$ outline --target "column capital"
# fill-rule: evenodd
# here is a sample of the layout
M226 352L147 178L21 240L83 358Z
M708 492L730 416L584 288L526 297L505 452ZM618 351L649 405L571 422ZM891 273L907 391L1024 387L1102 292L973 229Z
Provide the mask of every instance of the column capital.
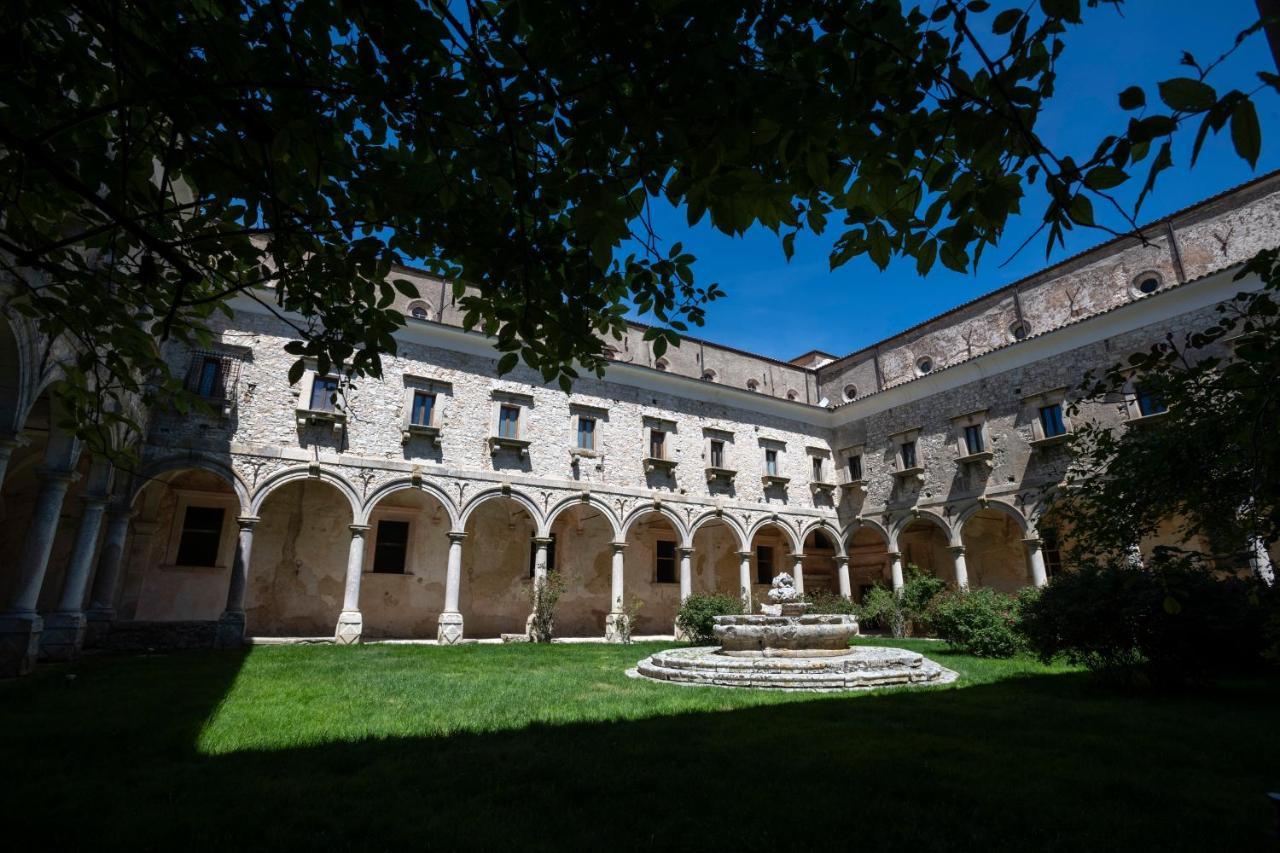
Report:
M847 565L849 562L849 557L846 555L835 555L833 558L835 562L839 565Z
M72 470L60 469L42 465L35 469L35 473L42 480L62 483L65 487L79 478L79 474Z
M612 541L610 544L615 554L621 553L625 550L627 546L627 542Z
M533 536L532 541L536 546L545 547L550 545L555 540L549 536L545 537Z
M966 547L963 545L952 545L948 547L948 551L954 556L963 556L966 552Z
M252 530L255 525L260 521L260 518L256 516L240 516L236 518L237 523L242 531L247 530Z
M79 500L86 508L98 506L105 507L109 500L109 496L105 494L83 494L79 496Z
M805 555L801 552L788 552L787 555L789 557L794 561L799 561L803 559Z
M356 537L361 537L371 529L371 525L365 524L350 524L348 526L352 535Z
M900 551L888 551L887 556L892 560L900 560L902 555Z
M1039 549L1042 545L1042 539L1038 537L1027 537L1022 540L1027 547L1033 549Z
M449 531L447 534L451 542L460 543L469 535L464 531Z
M754 556L754 552L749 550L743 550L737 552L741 559L748 559Z
M695 550L693 546L686 546L683 545L676 547L681 557L688 557L692 555Z

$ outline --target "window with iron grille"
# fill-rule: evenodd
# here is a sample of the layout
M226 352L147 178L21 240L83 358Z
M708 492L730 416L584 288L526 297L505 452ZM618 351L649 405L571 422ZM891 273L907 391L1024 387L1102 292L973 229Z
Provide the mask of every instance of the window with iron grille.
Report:
M192 352L185 383L187 390L209 400L226 401L234 400L241 362L240 358L224 353L203 350Z

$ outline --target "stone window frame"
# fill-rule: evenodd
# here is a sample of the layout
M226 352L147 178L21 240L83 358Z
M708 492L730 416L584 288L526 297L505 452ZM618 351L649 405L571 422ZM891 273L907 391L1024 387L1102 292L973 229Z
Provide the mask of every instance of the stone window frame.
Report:
M907 480L917 480L923 483L926 467L919 441L922 431L922 427L913 427L891 433L887 438L893 447L894 457L894 468L893 475L897 478ZM914 465L906 466L904 456L904 446L908 444L914 444Z
M754 393L758 393L760 390L760 381L754 378L746 380L745 386L748 391Z
M935 356L929 353L922 353L913 360L913 368L917 377L921 377L929 375L937 371L940 363L939 359ZM929 366L926 370L924 365L927 360Z
M423 437L435 446L439 448L444 422L444 412L446 399L452 397L453 391L452 383L413 374L403 374L402 412L401 421L402 444L407 444L413 437ZM431 424L425 425L412 423L413 406L417 392L424 392L434 395L436 399L432 409Z
M679 542L675 539L657 535L653 541L654 545L653 551L654 555L653 568L651 576L651 583L664 586L679 585L679 573L680 551ZM660 559L659 548L659 543L670 543L672 547L672 580L659 580L658 565Z
M799 392L793 388L788 388L785 393L785 398L789 401L798 402L799 398Z
M1163 411L1146 414L1142 413L1139 400L1139 387L1141 383L1141 374L1136 368L1124 371L1124 381L1122 387L1122 391L1127 422L1133 424L1146 424L1155 422L1167 416L1168 408L1166 403Z
M422 321L435 321L435 312L430 301L419 298L410 301L406 307L405 313L407 318ZM424 309L426 317L418 317L413 314L414 310L419 308Z
M752 585L756 587L770 587L778 569L777 546L772 542L753 545L751 558L752 566L751 565ZM769 553L769 560L770 576L768 580L761 580L761 562L760 557L762 548Z
M1066 396L1069 388L1064 386L1024 396L1022 402L1032 426L1032 438L1029 444L1033 447L1046 447L1069 442L1074 436L1074 426L1067 407ZM1055 436L1045 436L1041 416L1041 409L1053 405L1060 406L1065 430L1062 434Z
M192 349L186 354L187 368L183 386L213 407L222 418L229 418L236 407L239 377L245 364L252 360L253 352L251 348L219 341L207 347ZM219 393L215 395L200 394L196 366L197 362L202 366L210 359L219 360L218 389Z
M421 508L377 505L370 513L368 520L369 530L366 534L366 542L361 570L363 574L374 574L387 577L411 577L419 574L415 548L420 534L420 523L423 518L431 518ZM409 525L406 543L406 550L404 571L400 573L382 572L374 572L373 568L377 545L378 525L381 520L407 521Z
M733 458L732 448L735 443L733 431L715 427L704 427L703 432L703 458L705 462L704 469L707 481L711 482L718 479L731 483L736 475L737 470L733 465ZM712 455L712 444L715 440L723 443L723 457L721 466L714 466Z
M345 389L349 383L341 374L330 371L320 375L314 364L308 364L299 382L298 399L295 414L299 428L328 422L336 434L344 431L348 413L345 403ZM310 405L313 394L315 380L319 378L336 380L339 394L332 411L312 409Z
M654 360L653 366L657 371L667 372L670 368L670 363L666 358L660 357Z
M806 446L806 454L809 460L810 486L816 492L833 492L838 484L834 475L834 460L832 452L827 448L816 446ZM819 464L821 477L814 479L813 475L815 461Z
M601 460L606 456L603 449L605 428L609 418L608 408L581 403L570 402L569 435L569 455L575 459L582 457ZM594 448L586 449L578 446L579 426L580 420L584 417L594 420L593 440Z
M236 519L240 509L239 501L234 494L194 489L172 488L176 500L163 561L158 567L161 571L204 573L216 573L229 570L232 563L238 530ZM191 506L202 508L224 508L222 527L219 539L217 555L214 566L195 566L179 564L177 560L185 521L186 509Z
M719 374L712 368L705 368L701 373L701 380L709 382L718 382Z
M1032 332L1030 324L1024 319L1018 319L1009 324L1007 331L1008 337L1011 342L1017 342L1025 340L1031 336ZM1022 335L1018 334L1018 329L1022 329Z
M1155 269L1146 269L1129 278L1128 290L1131 298L1136 299L1155 294L1165 289L1166 285L1164 275ZM1149 291L1143 291L1140 286L1149 279L1154 279L1157 284L1155 288Z
M489 436L488 441L492 455L504 450L514 452L522 458L528 455L528 449L532 443L528 436L528 413L535 405L535 398L530 394L500 389L496 389L491 392ZM512 407L517 408L516 437L501 436L499 432L502 407Z
M760 448L761 481L766 489L777 486L784 487L790 482L790 477L783 475L783 459L786 453L786 442L780 439L765 437L760 437L758 441ZM771 451L775 453L775 473L770 474L768 470L768 458Z
M866 461L865 444L856 444L844 447L838 452L841 463L838 467L838 478L840 486L844 489L866 492ZM857 479L852 478L848 466L849 457L858 457L861 477Z
M674 419L653 415L643 415L642 419L643 445L644 451L643 464L646 473L657 470L663 470L670 474L676 467L678 461L674 458L672 438L677 435L677 423ZM664 455L660 457L651 456L653 431L663 432L662 450Z
M845 402L850 402L856 399L858 395L856 384L848 383L842 388L842 397Z
M954 416L950 419L955 434L954 441L957 463L963 465L973 464L991 468L994 457L988 414L990 409L984 408ZM983 450L971 453L966 440L965 428L978 425Z

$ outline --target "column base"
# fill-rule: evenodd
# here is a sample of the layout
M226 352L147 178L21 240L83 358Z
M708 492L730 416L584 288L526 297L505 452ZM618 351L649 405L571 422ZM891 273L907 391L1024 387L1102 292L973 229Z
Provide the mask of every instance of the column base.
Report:
M687 642L689 638L677 623L673 628L674 639L679 642Z
M94 648L101 644L108 633L116 619L116 611L112 609L87 610L86 615L87 624L83 648Z
M15 677L29 674L35 666L39 652L43 621L38 614L22 615L0 615L0 677Z
M46 618L40 641L40 659L55 661L71 661L79 658L84 641L87 627L87 619L83 612L54 612Z
M444 612L439 615L437 637L438 643L445 645L453 645L462 642L464 622L462 614L458 612Z
M361 640L363 623L361 611L356 611L343 611L339 616L335 632L335 643L341 645L358 644Z
M621 613L609 613L605 619L605 641L609 643L623 643L626 615Z
M224 649L238 648L244 645L246 618L244 612L224 612L218 620L214 644L215 648Z

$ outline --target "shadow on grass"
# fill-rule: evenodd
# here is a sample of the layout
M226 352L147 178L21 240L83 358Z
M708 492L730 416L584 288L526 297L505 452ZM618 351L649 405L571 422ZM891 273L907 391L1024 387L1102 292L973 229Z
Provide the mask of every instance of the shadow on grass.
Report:
M1261 794L1280 777L1280 748L1273 733L1277 693L1271 684L1182 697L1115 695L1080 673L1023 677L969 688L816 699L710 713L687 713L616 722L542 725L496 732L338 742L310 747L206 756L195 749L202 728L231 688L244 660L243 654L200 654L98 662L78 668L74 681L54 668L40 675L41 684L0 687L0 740L9 772L3 804L9 838L34 837L53 849L128 847L132 849L282 848L369 849L582 849L785 848L821 844L831 849L900 850L1261 849L1271 816ZM947 664L950 655L941 647L929 655Z

